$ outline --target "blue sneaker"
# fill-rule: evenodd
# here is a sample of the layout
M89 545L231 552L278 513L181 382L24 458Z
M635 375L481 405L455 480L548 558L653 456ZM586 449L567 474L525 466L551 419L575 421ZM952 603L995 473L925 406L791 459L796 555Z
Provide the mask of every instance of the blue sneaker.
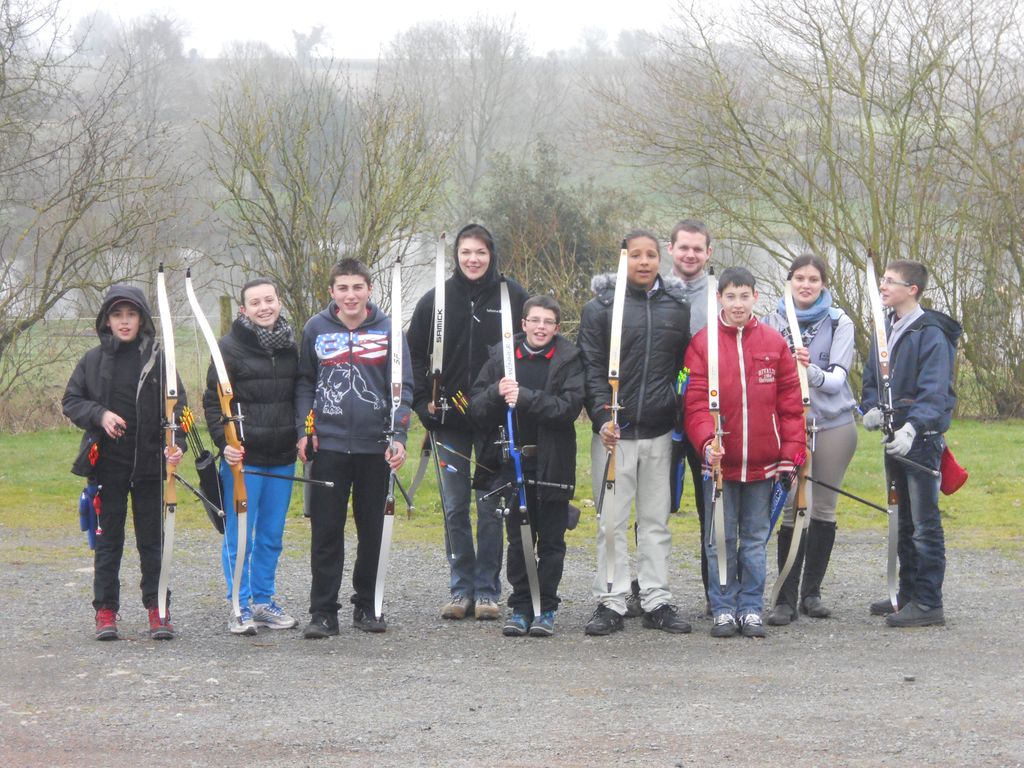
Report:
M551 637L554 633L555 615L555 611L543 611L543 612L533 620L529 630L529 634L534 637Z
M521 637L527 635L530 628L530 622L526 615L515 611L507 616L502 632L504 636L513 637Z

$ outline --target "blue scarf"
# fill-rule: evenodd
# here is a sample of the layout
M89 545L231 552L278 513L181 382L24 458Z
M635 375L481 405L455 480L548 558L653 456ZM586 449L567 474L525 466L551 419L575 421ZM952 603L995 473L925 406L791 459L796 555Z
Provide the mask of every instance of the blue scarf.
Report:
M794 304L798 321L802 327L816 324L826 316L832 306L832 295L828 289L823 289L821 294L812 306L806 309L801 309ZM786 318L787 314L784 297L780 297L778 301L777 310L781 317Z

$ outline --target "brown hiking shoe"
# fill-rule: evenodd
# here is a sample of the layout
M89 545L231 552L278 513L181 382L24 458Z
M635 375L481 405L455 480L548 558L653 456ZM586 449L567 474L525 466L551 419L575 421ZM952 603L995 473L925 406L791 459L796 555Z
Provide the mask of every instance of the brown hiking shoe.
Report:
M481 598L476 601L475 610L475 616L477 620L496 620L500 618L500 613L499 608L495 601L488 598Z
M452 597L442 608L441 613L441 617L445 619L458 620L464 619L472 606L473 601L466 597L461 595L457 595Z

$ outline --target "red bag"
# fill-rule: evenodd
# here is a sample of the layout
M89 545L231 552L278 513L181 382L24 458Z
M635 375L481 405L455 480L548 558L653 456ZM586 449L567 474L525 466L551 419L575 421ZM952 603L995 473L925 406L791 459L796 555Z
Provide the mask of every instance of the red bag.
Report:
M948 446L946 446L942 455L940 466L941 477L940 488L943 494L947 495L951 495L961 488L968 480L969 474L966 469L959 464Z

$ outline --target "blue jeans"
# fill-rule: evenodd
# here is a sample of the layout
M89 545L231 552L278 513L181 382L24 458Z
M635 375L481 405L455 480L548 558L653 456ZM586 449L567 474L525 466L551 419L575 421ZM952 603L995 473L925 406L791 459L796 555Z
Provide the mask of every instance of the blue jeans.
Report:
M898 498L899 534L898 539L899 574L899 592L902 602L910 600L928 608L943 607L942 590L945 568L945 550L944 535L938 501L941 480L887 457L885 464L888 477L895 479ZM925 466L938 469L945 446L944 436L940 434L927 434L916 437L907 458Z
M503 521L497 512L497 497L481 500L477 493L477 535L475 552L470 517L471 471L470 462L438 444L438 455L434 458L448 466L441 469L444 508L447 524L450 572L450 591L452 596L463 596L473 599L489 599L497 601L501 593L501 573L503 546ZM436 440L467 456L472 455L473 437L471 432L439 428L434 432Z
M246 556L239 593L240 604L244 606L250 603L269 603L275 593L275 579L278 562L283 546L282 542L286 516L292 492L292 481L246 474L245 485L248 500ZM220 464L220 476L223 484L225 511L225 530L222 551L222 564L227 584L227 599L232 597L233 572L236 555L238 530L233 498L233 478L227 463L222 460ZM294 475L294 464L281 466L252 468L284 475Z
M766 542L769 530L772 479L745 483L730 481L724 481L722 497L719 501L724 511L727 556L727 585L724 591L719 587L717 554L714 544L713 522L711 515L714 483L706 480L704 484L707 534L704 544L708 561L708 595L713 615L731 613L741 615L748 613L762 614L763 608L763 597L766 575ZM737 561L741 566L741 576L737 580Z

